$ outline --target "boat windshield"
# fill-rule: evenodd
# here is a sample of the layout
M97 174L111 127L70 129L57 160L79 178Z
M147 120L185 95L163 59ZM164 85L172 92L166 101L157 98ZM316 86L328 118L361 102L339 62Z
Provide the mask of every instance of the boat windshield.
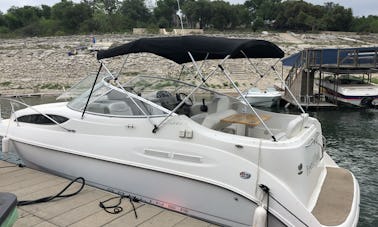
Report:
M89 113L112 116L131 116L135 117L156 116L165 116L177 107L181 101L185 99L195 87L194 82L188 82L166 78L162 78L158 77L141 75L133 78L127 78L120 88L112 78L101 74L94 88L86 110ZM79 111L83 111L85 107L95 76L90 75L63 94L58 98L73 98L68 104L69 108ZM193 106L205 104L213 100L215 96L225 96L205 87L201 87L176 110L176 114L184 114L188 116L192 116L192 110ZM126 78L118 78L118 82Z
M330 82L331 83L335 83L335 82L336 81L336 83L341 85L367 85L370 83L363 77L355 76L345 74L347 75L341 75L337 77L336 78L337 79L335 80L335 76L331 76L325 77L325 80Z
M180 102L186 98L182 106L179 107L176 111L177 114L184 114L190 117L197 112L196 109L200 109L200 107L212 102L215 99L221 97L226 97L226 96L235 102L240 102L237 99L214 91L205 85L198 88L200 89L195 89L196 85L196 82L190 79L184 80L186 79L177 80L169 78L165 78L143 75L141 75L123 84L124 89L167 110L170 111L174 110L180 103ZM191 97L185 98L189 95Z
M149 115L155 116L164 115L167 113L150 103L146 103L139 97L128 92L122 88L119 88L111 83L113 78L104 74L100 74L89 100L86 112L91 113L110 116L130 116L137 117ZM91 75L81 81L59 97L58 98L73 99L68 103L68 107L74 110L83 111L86 104L96 75Z
M92 87L97 75L96 73L90 73L89 75L80 81L62 94L56 99L59 100L70 100L79 96L88 91L90 91L91 87ZM110 76L105 73L101 73L100 75L99 73L99 78L97 80L97 84L99 83L107 77L109 77Z

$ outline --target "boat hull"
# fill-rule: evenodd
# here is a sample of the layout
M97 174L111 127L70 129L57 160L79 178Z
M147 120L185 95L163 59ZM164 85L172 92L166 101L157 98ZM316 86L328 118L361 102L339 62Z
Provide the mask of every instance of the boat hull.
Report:
M247 96L246 97L246 98L249 103L254 106L265 107L271 107L276 106L279 104L281 97L282 96L274 96L270 97L270 96L265 97Z
M335 100L343 104L354 106L365 107L378 107L378 90L375 87L377 86L363 87L343 87L340 85L337 90L333 89L333 86L325 82L321 87L325 96L329 100ZM375 88L376 92L372 92L373 88ZM351 93L351 89L357 90Z
M128 195L141 201L201 219L224 226L251 226L254 212L257 204L250 200L234 192L212 184L184 177L140 167L127 165L84 156L64 152L12 140L10 148L16 152L28 167L54 174L71 179L78 177L84 177L88 184L121 195ZM269 214L269 226L286 226L275 217Z

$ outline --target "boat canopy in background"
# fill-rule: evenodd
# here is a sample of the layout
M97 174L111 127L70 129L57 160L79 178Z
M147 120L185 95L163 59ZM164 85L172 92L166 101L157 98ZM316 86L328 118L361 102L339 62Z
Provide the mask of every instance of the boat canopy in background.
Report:
M281 58L284 56L284 52L276 45L270 42L262 40L244 39L236 39L216 37L198 36L180 36L178 37L165 37L143 38L106 50L99 51L97 54L97 60L133 53L138 53L145 52L155 54L171 60L179 64L191 62L190 56L188 54L189 51L196 62L207 59L223 59L230 54L230 58L243 58L245 57L241 51L243 51L248 58Z
M312 66L321 66L325 65L332 66L355 66L357 67L364 66L372 68L377 67L377 57L378 47L362 47L360 48L350 48L318 49L306 49L292 55L281 60L284 66L293 66L300 67L305 66L306 62Z

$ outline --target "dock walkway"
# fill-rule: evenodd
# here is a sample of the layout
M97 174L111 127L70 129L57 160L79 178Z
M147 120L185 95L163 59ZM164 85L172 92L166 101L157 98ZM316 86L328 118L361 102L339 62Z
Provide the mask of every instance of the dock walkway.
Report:
M109 214L99 207L99 202L115 196L114 194L86 185L80 193L72 197L59 199L45 203L18 207L19 217L13 227L29 226L48 227L75 226L115 226L130 227L134 226L147 227L167 227L171 226L180 227L216 227L214 225L174 212L144 203L134 203L138 217L136 218L131 204L128 199L123 199L121 205L123 211L117 214ZM71 181L66 179L28 168L21 168L11 163L5 162L0 160L0 191L13 193L17 196L18 200L31 200L54 195L61 191ZM71 193L79 189L82 184L76 183L66 193ZM113 205L116 201L110 202L109 205Z

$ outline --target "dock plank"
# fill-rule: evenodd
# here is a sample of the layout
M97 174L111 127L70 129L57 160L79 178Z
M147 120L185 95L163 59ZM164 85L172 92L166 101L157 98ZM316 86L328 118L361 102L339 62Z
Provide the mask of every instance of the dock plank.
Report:
M10 163L0 160L0 176L5 173L10 172L16 171L22 169L15 164L11 163Z
M99 206L99 201L103 201L111 197L113 197L113 195L104 195L106 196L100 198L96 200L78 207L61 214L51 219L50 222L59 226L68 226L72 224L90 216L102 210Z
M137 226L140 227L154 227L158 226L171 227L182 221L186 218L186 216L175 212L168 211L164 211L156 215L150 219Z
M20 200L33 200L44 197L48 196L52 196L56 194L62 190L68 183L69 181L56 185L39 191L35 192L27 195L28 196L24 196L17 198ZM46 209L54 205L54 204L63 202L63 201L67 199L62 199L58 200L54 200L47 203L24 206L23 209L29 212L34 213L35 213L42 209ZM67 192L67 194L75 191L79 189L81 185L73 185ZM94 190L93 188L89 188L85 190Z
M36 191L40 191L46 188L47 188L61 184L65 182L66 182L66 180L61 178L54 178L54 179L44 182L34 185L24 188L19 188L12 191L12 193L16 194L19 197L26 197L30 194L34 193Z
M112 227L137 226L142 223L163 211L162 209L155 206L149 205L144 205L136 209L137 215L138 213L138 218L135 217L135 215L133 211L129 212L121 217L118 218L106 224L107 226Z
M109 214L99 207L99 202L115 196L115 194L86 185L80 193L72 197L52 201L45 203L18 207L19 217L13 227L26 227L33 226L40 227L91 226L125 226L158 227L162 226L167 227L174 226L179 227L192 226L190 227L215 226L202 221L171 211L158 207L139 202L134 204L139 218L135 218L133 208L128 199L123 199L121 205L124 211L117 214ZM17 197L19 201L24 200L32 200L54 195L62 190L70 181L66 179L46 173L31 169L18 167L11 163L5 162L0 160L0 191L14 193ZM81 185L80 183L74 183L65 194L71 193L77 191Z
M27 212L20 208L18 208L19 217L13 226L14 227L27 227L36 225L41 223L45 221L45 220L42 219L28 212Z
M71 225L72 227L91 226L93 227L106 225L112 221L125 215L128 213L133 212L132 207L132 205L128 202L124 201L121 205L122 209L123 207L123 212L121 212L117 214L110 214L106 212L99 207L97 206L99 211ZM134 203L135 207L138 208L144 205L145 204L138 203Z
M16 182L12 182L11 184L0 185L0 190L3 191L10 191L15 192L16 190L28 188L33 186L51 181L57 178L53 177L55 176L47 175L41 175L37 174L29 175L31 174L26 174L24 179L20 180Z
M208 223L200 220L187 217L183 220L175 225L173 226L176 227L208 227L212 225Z
M103 193L101 191L93 190L88 188L84 188L79 194L73 197L71 197L63 199L58 203L56 202L50 206L45 208L46 209L40 209L34 214L47 220L48 220L57 216L62 213L64 213L81 206L83 205L99 199L99 198L103 197Z
M40 223L34 226L37 227L60 227L58 226L57 226L47 221L43 221L45 222Z
M11 178L9 177L6 176L9 174L3 174L5 175L0 178L3 178L0 182L0 187L2 187L14 184L21 183L22 185L22 183L31 179L33 179L33 180L37 178L42 177L42 178L52 176L41 172L32 171L32 172L21 170L23 171L12 172L10 173L14 173ZM2 180L5 178L3 177L7 177L6 180Z

